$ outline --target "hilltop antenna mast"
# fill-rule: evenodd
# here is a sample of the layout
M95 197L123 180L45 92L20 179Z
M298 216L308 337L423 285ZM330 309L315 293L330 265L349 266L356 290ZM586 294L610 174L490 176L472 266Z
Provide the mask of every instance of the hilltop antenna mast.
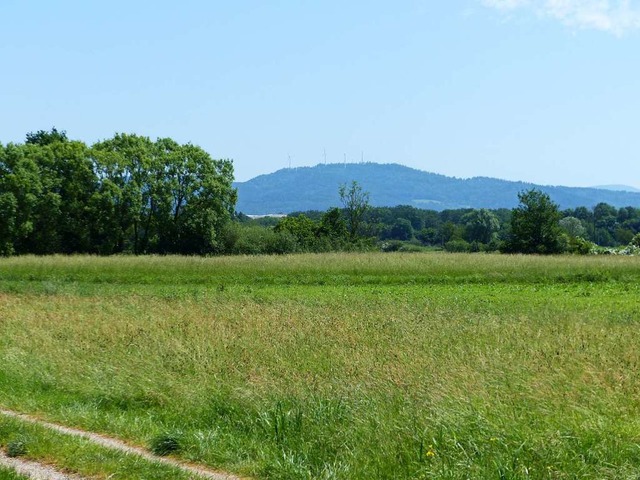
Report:
M364 151L361 151L361 163L364 163Z
M288 168L291 169L291 155L288 155Z
M323 149L324 164L328 163L327 162L326 148Z
M344 153L344 167L346 168L347 159L346 158L346 153Z

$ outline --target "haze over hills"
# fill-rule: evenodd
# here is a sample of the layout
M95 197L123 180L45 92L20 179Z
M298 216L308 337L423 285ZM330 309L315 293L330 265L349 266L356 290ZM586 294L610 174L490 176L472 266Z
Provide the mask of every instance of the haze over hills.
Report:
M633 192L640 193L640 189L631 186L625 185L602 185L598 186L594 186L590 188L592 188L608 190L615 191L620 191Z
M603 201L618 208L628 206L640 207L640 193L591 188L581 188L557 186L544 186L521 182L516 182L484 177L461 179L418 170L397 164L353 163L349 164L320 164L314 167L304 167L284 169L243 182L233 184L238 190L237 211L248 214L290 213L294 211L323 210L340 205L338 186L356 180L370 195L370 203L375 206L411 205L420 208L438 210L462 208L512 208L518 204L517 193L535 187L547 193L561 208L592 207Z

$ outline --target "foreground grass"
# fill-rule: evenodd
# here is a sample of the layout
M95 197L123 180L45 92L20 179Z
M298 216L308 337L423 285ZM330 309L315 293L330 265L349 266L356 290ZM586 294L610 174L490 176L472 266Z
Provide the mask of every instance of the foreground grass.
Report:
M183 458L262 478L636 478L640 469L639 320L640 262L634 258L550 258L477 255L384 255L368 254L246 258L23 258L0 260L0 404L83 428L109 433L142 445L163 433L179 439Z
M11 469L3 467L0 467L0 480L27 480L28 477L27 477L20 475Z
M86 439L59 433L44 427L27 423L17 419L0 417L0 444L6 445L19 440L24 446L24 453L19 457L44 464L54 464L59 471L76 474L84 478L96 478L116 480L135 480L144 479L171 480L187 480L193 477L174 467L149 461L145 459L96 445ZM6 468L6 478L13 479L25 478ZM0 480L3 473L0 469Z

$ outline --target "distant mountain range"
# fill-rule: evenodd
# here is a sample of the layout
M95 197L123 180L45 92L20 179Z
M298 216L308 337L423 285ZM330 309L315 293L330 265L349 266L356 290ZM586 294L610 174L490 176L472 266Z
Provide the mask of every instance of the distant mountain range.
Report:
M237 211L247 214L289 213L295 211L322 210L341 205L338 192L339 186L355 180L370 194L370 203L375 206L409 205L420 208L438 210L464 208L514 208L518 203L517 195L520 191L536 188L547 193L562 208L591 207L603 201L618 208L628 206L640 207L640 191L621 191L619 187L583 188L556 186L544 186L485 177L462 179L421 171L397 164L358 163L354 164L321 164L314 167L304 167L284 169L243 182L233 184L238 190Z
M601 186L594 186L590 188L592 188L608 190L615 191L620 191L633 192L640 193L640 189L638 189L634 187L626 185L603 185Z

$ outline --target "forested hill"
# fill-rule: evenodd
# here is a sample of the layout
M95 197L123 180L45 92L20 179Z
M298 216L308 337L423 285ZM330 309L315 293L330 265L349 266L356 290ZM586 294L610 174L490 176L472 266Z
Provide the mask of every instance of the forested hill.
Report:
M545 192L562 208L591 207L603 202L619 208L629 206L640 207L640 193L607 190L591 188L577 188L557 186L542 186L521 182L515 182L483 177L462 179L426 172L395 164L358 163L354 164L321 164L314 167L304 167L280 170L271 174L262 175L245 182L234 183L238 190L237 211L248 214L288 213L294 211L321 210L340 205L338 191L339 185L356 180L370 195L370 203L375 206L411 205L420 208L438 210L462 208L512 208L518 204L518 192L536 187Z

